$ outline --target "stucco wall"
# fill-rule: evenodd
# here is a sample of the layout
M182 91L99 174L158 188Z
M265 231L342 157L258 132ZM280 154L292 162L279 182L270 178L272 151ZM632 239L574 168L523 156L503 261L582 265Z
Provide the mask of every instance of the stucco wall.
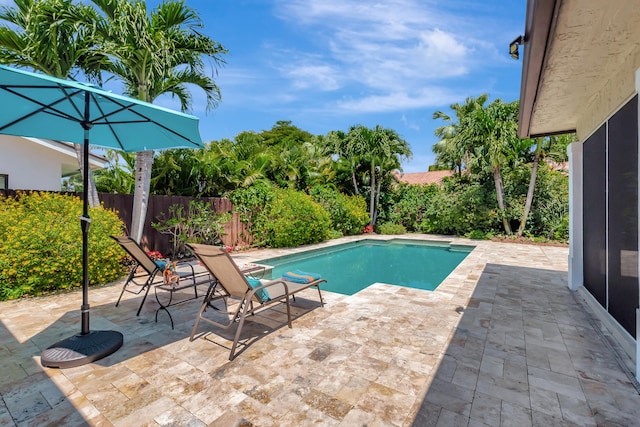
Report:
M60 191L62 171L61 164L70 162L69 156L63 154L47 148L23 138L4 135L0 135L0 174L9 174L9 189Z
M634 49L622 66L618 69L616 73L611 73L603 84L593 95L580 113L576 125L578 140L583 141L588 137L607 119L633 96L636 94L636 71L640 66L640 49Z

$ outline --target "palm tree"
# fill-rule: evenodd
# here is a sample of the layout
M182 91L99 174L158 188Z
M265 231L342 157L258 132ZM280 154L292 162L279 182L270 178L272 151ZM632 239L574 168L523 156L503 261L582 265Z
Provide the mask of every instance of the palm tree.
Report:
M567 160L567 154L566 150L568 145L572 142L576 140L576 136L574 132L571 134L555 135L544 138L535 138L536 148L534 154L534 160L524 209L516 236L520 237L523 234L530 211L532 205L536 182L538 168L539 164L542 159L550 159L556 162L562 162Z
M516 235L517 237L521 237L524 231L533 200L533 198L538 169L542 151L542 143L541 138L537 138L531 142L535 143L536 147L534 153L534 158L525 204L524 210L520 222Z
M481 153L479 157L491 170L496 191L498 206L501 213L504 229L508 235L512 234L510 224L506 214L504 199L504 190L501 172L501 167L513 158L513 146L518 143L517 130L518 101L505 103L500 99L496 99L486 108L477 111L474 118L465 131Z
M125 194L130 194L134 189L134 179L135 157L134 153L128 153L115 150L107 150L105 155L111 165L106 169L100 170L96 172L96 188L103 192Z
M345 152L353 159L359 159L368 165L369 171L369 192L370 225L374 226L377 214L377 202L379 198L380 183L385 173L390 174L395 167L399 167L401 158L411 156L411 152L407 142L401 138L395 131L377 125L372 129L362 126L351 126L347 138L347 146ZM384 169L391 164L390 169Z
M469 168L470 158L473 147L473 141L469 134L469 127L473 128L473 124L477 113L485 108L485 104L488 98L488 94L482 94L476 98L472 97L468 97L463 104L455 103L450 106L451 110L455 113L455 117L441 111L434 112L433 119L440 119L444 120L446 124L437 128L434 133L441 140L434 145L433 150L436 155L436 162L438 165L447 166L461 175L463 168Z
M85 5L72 3L72 0L15 0L15 7L0 7L0 20L3 24L0 28L0 63L27 68L62 79L74 79L81 70L93 81L100 81L99 66L104 57L93 49L94 43L92 25L96 17L94 9ZM89 169L89 188L82 191L88 191L89 206L96 207L100 205L92 173ZM80 172L84 174L83 163L83 151L80 144L75 144Z
M412 153L407 142L399 136L397 132L391 129L382 129L376 125L376 130L380 129L381 135L381 155L377 157L379 178L377 181L376 200L376 206L379 207L379 202L381 191L381 186L384 177L394 170L401 169L401 159L411 159ZM375 209L372 226L377 218L377 209Z
M353 187L354 194L359 195L360 193L356 177L356 173L359 161L354 151L357 147L356 145L352 144L352 139L347 132L337 130L339 131L329 131L325 140L325 145L327 152L331 155L336 155L339 160L343 160L348 166ZM352 126L349 132L352 132L357 126Z
M227 52L222 45L199 32L202 23L196 11L186 6L182 0L166 0L149 14L143 0L91 0L102 14L97 23L97 31L102 43L100 48L107 56L109 60L104 69L120 78L124 84L124 91L127 95L150 103L162 94L170 94L179 99L182 111L188 111L193 101L187 85L195 85L205 92L208 108L214 107L220 99L220 91L213 79L205 74L204 56L211 59L214 67L224 63L221 55ZM140 242L147 208L153 159L153 150L136 153L136 184L132 214L132 226L130 233L133 238Z

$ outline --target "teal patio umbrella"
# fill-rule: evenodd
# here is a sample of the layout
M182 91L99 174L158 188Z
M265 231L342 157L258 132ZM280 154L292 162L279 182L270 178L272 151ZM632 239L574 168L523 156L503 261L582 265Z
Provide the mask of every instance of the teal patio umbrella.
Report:
M82 281L81 332L52 345L42 353L41 362L43 366L64 368L82 365L100 359L116 351L124 343L122 334L115 331L90 331L88 291L88 234L91 221L88 214L88 196L89 144L131 152L179 147L202 147L197 118L127 97L114 94L91 85L56 78L0 65L0 134L43 138L83 144L84 164L83 214L80 219L82 234L82 254L83 272Z

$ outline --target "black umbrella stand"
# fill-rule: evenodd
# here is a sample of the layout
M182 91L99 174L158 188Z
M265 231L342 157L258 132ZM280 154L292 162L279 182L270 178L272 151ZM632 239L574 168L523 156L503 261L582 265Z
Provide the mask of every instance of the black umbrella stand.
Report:
M91 221L88 212L89 140L89 132L92 126L89 120L90 96L89 92L85 92L85 108L84 115L85 119L81 124L84 129L83 190L83 214L80 218L82 233L82 254L83 272L82 283L83 299L81 309L81 332L54 344L41 353L41 366L56 368L69 368L84 365L103 358L117 351L123 344L123 334L116 331L90 331L90 306L88 300L88 234Z

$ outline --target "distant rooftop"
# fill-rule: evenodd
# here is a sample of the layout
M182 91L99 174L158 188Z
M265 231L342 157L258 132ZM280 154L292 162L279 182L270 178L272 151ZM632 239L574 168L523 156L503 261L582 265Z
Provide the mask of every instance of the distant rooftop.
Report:
M433 184L439 184L442 182L443 178L453 176L454 172L449 170L441 170L439 171L434 171L411 173L406 173L394 172L399 182L410 184L420 185Z

